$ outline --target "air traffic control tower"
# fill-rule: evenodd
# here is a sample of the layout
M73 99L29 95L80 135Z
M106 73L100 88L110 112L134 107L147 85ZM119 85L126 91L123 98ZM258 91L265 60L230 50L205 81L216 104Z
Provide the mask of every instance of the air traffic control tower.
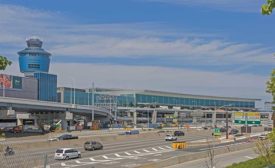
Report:
M33 76L34 73L39 72L48 73L49 69L50 61L50 56L51 54L43 49L42 46L43 42L39 39L35 37L32 37L26 41L27 43L27 48L26 48L23 50L18 52L19 57L20 71L21 72L25 74L25 76Z
M27 42L27 46L28 47L23 50L18 52L19 57L19 61L20 71L21 72L27 77L32 77L37 79L38 81L38 100L49 101L56 101L57 99L57 75L51 74L49 74L50 58L51 54L43 49L42 46L43 43L39 38L35 37L31 37L25 42Z

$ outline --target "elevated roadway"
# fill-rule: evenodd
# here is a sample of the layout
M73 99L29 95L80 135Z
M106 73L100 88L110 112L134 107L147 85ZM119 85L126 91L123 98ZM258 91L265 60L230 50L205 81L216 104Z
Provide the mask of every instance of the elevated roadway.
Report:
M94 111L94 114L104 116L112 116L112 115L108 109L102 108L94 106L81 105L71 104L61 103L57 102L43 101L27 99L16 98L6 97L0 97L0 105L1 109L9 110L13 110L23 112L45 112L49 111L56 112L68 112L77 113L92 114L92 111Z

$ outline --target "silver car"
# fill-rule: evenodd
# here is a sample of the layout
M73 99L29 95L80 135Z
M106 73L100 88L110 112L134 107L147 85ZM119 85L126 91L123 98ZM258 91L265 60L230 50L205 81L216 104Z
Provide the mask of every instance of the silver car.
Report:
M61 149L57 149L55 153L54 158L56 160L62 160L66 159L66 160L74 158L80 158L81 156L81 152L75 149L71 148L59 148Z

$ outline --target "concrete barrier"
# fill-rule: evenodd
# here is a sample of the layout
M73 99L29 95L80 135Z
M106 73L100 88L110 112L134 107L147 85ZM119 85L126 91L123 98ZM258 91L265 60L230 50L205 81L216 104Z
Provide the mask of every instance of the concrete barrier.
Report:
M202 152L198 152L190 154L186 154L179 156L172 157L167 159L152 163L145 164L137 167L138 168L161 168L170 166L194 160L196 160L209 157L208 156L208 151L204 151ZM235 151L237 151L253 147L255 147L255 144L253 143L247 143L245 144L229 145L214 149L215 156L216 155L217 155Z

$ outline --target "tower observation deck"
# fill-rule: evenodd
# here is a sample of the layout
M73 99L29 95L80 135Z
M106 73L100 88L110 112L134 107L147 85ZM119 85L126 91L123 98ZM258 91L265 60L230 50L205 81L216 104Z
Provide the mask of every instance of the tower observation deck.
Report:
M48 73L49 69L50 62L50 58L51 54L43 49L42 46L43 42L38 38L34 37L32 37L27 40L26 39L27 46L28 47L23 50L18 52L19 58L20 72L24 73L26 77L27 76L33 76L34 73L40 72L44 73Z

